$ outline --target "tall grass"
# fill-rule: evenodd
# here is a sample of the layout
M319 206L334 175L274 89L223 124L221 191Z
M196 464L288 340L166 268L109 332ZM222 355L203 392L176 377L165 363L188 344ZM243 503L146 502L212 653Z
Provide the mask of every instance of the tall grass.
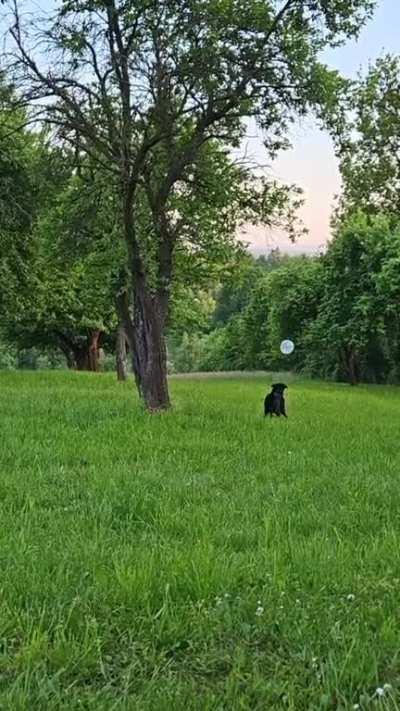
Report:
M261 417L266 379L176 379L171 382L175 410L159 417L142 413L131 384L117 384L111 375L48 373L3 373L0 378L0 509L0 710L73 709L160 711L169 710L304 709L400 709L400 465L400 392L393 388L340 386L293 382L288 390L288 421Z

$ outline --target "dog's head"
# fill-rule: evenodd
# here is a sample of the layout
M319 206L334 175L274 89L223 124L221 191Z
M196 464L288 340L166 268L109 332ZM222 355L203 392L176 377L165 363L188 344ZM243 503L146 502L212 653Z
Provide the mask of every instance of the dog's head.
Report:
M272 385L272 392L281 393L283 394L284 390L287 389L287 385L286 385L282 383L277 383Z

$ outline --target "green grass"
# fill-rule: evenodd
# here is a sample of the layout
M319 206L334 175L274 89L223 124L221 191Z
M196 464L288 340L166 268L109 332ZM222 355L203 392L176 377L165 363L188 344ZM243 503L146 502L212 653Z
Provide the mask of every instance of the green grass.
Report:
M164 711L306 709L400 709L400 391L394 388L342 386L296 382L288 389L289 420L264 420L261 414L266 385L262 379L176 379L171 382L175 410L158 417L142 413L131 384L117 384L111 375L8 373L0 375L0 709L5 711L61 709ZM387 684L383 698L375 690Z

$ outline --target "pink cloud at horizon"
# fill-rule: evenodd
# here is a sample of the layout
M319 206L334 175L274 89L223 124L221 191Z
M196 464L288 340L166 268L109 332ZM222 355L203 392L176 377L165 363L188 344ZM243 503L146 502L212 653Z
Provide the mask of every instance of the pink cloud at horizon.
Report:
M340 177L331 139L327 134L319 130L308 122L309 125L299 126L293 139L293 148L281 155L273 165L267 170L267 174L285 184L296 184L302 188L304 204L298 213L309 233L301 237L293 244L284 232L261 227L247 226L240 235L241 239L249 244L249 250L254 254L262 254L277 246L284 252L295 253L316 253L325 245L330 236L330 220L335 197L340 191ZM247 140L246 151L256 163L262 163L263 151L261 139L254 135Z

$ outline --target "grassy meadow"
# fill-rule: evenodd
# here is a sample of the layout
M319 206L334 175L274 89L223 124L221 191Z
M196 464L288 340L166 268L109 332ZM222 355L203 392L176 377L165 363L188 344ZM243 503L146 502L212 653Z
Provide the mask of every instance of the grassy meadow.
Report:
M287 709L400 709L400 389L385 387L361 387L293 381L287 395L289 420L263 419L262 406L268 378L172 378L173 412L151 417L141 411L131 382L119 385L112 375L16 372L0 374L0 709L5 711L63 709L162 711L219 711Z

